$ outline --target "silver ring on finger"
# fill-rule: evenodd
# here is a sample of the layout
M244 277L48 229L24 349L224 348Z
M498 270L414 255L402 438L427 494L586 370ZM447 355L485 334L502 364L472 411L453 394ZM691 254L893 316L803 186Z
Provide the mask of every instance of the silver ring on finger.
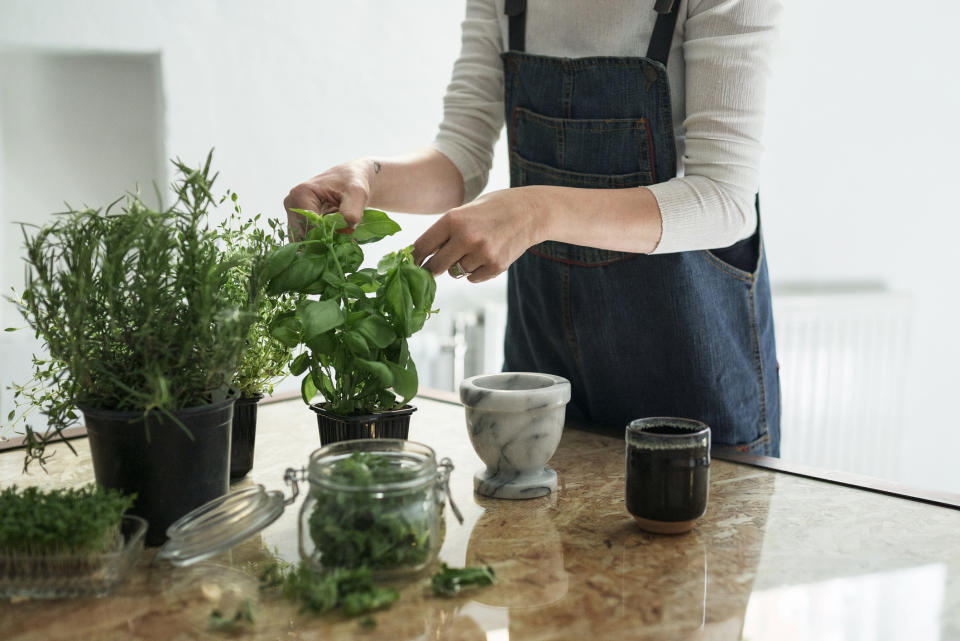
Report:
M471 275L472 272L469 272L465 270L459 261L458 261L447 270L450 276L456 279L462 278Z

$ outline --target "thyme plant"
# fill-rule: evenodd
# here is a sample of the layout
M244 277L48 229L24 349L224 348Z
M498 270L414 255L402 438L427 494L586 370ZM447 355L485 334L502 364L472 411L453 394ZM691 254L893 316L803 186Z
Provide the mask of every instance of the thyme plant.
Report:
M287 366L294 351L271 335L269 326L280 315L294 310L299 297L288 294L273 296L263 296L266 282L258 278L262 286L257 298L256 318L251 324L244 341L244 345L232 385L242 398L253 398L263 394L272 394L274 384L287 373ZM243 217L236 192L229 192L228 197L233 201L233 213L219 226L226 253L238 253L241 259L231 271L231 276L227 288L230 299L241 306L249 295L247 289L251 276L251 270L260 266L261 261L243 260L247 256L262 257L285 244L286 233L283 224L274 218L266 219L270 231L260 228L261 214L248 218Z

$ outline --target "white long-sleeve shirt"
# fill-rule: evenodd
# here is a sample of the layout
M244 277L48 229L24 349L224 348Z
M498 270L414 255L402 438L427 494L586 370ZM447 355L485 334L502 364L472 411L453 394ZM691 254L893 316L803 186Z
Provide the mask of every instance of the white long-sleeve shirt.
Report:
M725 247L754 233L757 222L753 199L759 185L759 166L767 79L781 0L681 0L667 68L677 143L678 177L649 187L656 197L662 216L662 236L654 254ZM493 149L504 123L504 83L500 54L508 41L508 19L504 14L504 0L467 0L466 17L462 25L462 48L444 99L444 117L433 145L456 165L464 180L466 203L475 198L485 187L492 164ZM652 0L527 0L526 52L557 57L619 56L642 57L646 52L656 18Z

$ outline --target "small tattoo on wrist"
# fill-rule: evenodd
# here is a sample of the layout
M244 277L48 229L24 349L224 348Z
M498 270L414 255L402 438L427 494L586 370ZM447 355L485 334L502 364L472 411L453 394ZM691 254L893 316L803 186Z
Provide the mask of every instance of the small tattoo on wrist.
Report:
M376 161L374 161L374 170L375 174L379 174L382 170L382 166L380 162Z

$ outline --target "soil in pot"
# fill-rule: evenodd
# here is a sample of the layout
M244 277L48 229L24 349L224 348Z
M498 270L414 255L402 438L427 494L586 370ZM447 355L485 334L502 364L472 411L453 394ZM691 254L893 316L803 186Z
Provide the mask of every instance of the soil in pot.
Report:
M82 408L88 433L96 480L103 487L117 489L127 494L136 493L137 497L129 513L145 518L149 525L146 537L147 545L155 546L164 543L168 526L191 510L226 493L229 488L231 428L235 398L220 403L172 411L190 433L162 412L152 412L145 417L142 412L127 412Z
M231 482L241 479L252 469L254 457L258 403L263 397L263 393L252 397L242 397L236 401L233 414L230 462L230 478Z
M322 445L345 440L380 438L390 438L407 439L409 430L410 416L417 409L413 406L406 405L399 409L371 414L346 416L328 411L323 402L309 406L317 415L320 439Z

